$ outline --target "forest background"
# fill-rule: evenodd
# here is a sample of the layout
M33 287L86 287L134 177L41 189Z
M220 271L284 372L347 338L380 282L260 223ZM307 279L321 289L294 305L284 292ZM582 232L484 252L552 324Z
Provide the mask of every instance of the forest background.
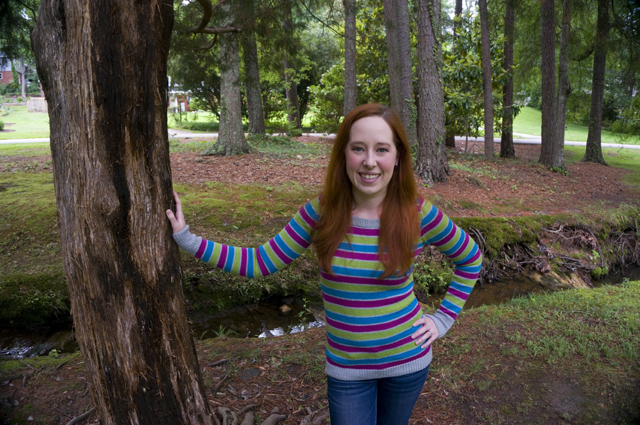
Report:
M162 60L150 64L159 74L116 65L133 59L115 54L108 66L94 66L94 70L120 69L123 75L103 72L94 87L124 99L97 130L73 115L102 101L72 94L89 81L50 77L86 63L73 56L55 56L61 8L39 18L41 31L32 34L39 1L3 1L3 52L24 75L36 67L52 102L52 156L36 147L8 148L0 187L7 202L2 246L3 294L14 288L3 314L21 308L41 321L69 314L69 290L83 359L71 355L52 367L8 362L2 389L17 421L55 422L56 412L70 418L88 408L87 391L100 418L124 418L132 412L156 419L168 405L167 423L179 423L192 412L228 406L239 413L255 398L261 405L257 415L267 415L274 405L286 411L289 423L310 420L325 408L321 353L302 349L322 336L318 332L274 343L210 341L199 345L200 365L194 357L184 310L167 311L167 299L178 300L169 307L182 306L182 291L197 302L211 289L215 294L207 308L301 290L311 294L315 267L310 255L276 279L251 283L204 271L184 257L185 274L170 270L172 285L141 278L132 286L113 264L149 277L152 258L140 269L130 261L142 239L172 255L161 264L178 264L178 256L168 233L149 240L148 223L166 224L161 206L171 197L167 178L154 190L134 186L137 181L155 185L160 167L129 175L116 164L135 163L128 155L145 145L145 158L169 157L169 151L149 156L147 152L170 147L173 181L192 206L188 218L207 234L233 242L254 244L278 227L295 206L319 191L328 141L266 137L268 130L299 135L304 121L310 130L333 132L342 115L356 104L373 101L392 104L404 121L415 147L416 171L430 197L469 217L456 219L482 244L486 258L484 282L525 269L546 276L578 276L588 283L637 260L637 173L577 162L576 154L588 161L604 163L600 132L603 126L617 132L622 142L634 141L637 134L638 9L633 1L497 2L383 2L225 1L214 5L206 0L173 3L174 22L168 58L169 89L192 97L194 108L216 117L199 129L218 130L216 142L144 144L167 136L151 125L144 143L126 145L127 137L151 122L131 119L142 116L166 119L166 111L128 97L149 85L164 72ZM530 297L508 305L469 313L458 337L442 344L444 354L426 399L417 406L413 423L461 421L470 416L477 422L607 422L637 420L638 313L634 308L638 285L627 280L622 286L541 298ZM139 205L112 194L110 183L64 177L67 170L83 172L83 144L66 145L95 132L117 174L148 202ZM523 105L542 109L542 149L515 149L509 137L512 118ZM416 285L432 292L447 284L447 265L432 256L416 266ZM565 113L568 121L587 124L589 133L585 153L564 148ZM484 135L484 161L455 142L454 135ZM123 34L123 46L134 39L139 46L169 39L154 26L145 32ZM83 219L116 243L116 251L90 245ZM173 117L178 126L198 128L202 117L176 110ZM98 51L119 52L115 40L97 35L89 40ZM92 10L96 34L111 34L113 21ZM115 368L133 339L136 370ZM501 135L500 157L519 160L495 161L493 135ZM112 318L132 320L126 332L113 328ZM50 184L52 161L58 201L57 217ZM175 373L196 377L187 385L166 377ZM75 206L69 199L86 189L92 195ZM138 220L126 238L121 232L127 217ZM139 375L158 390L132 385ZM87 289L104 297L83 304ZM17 373L24 389L9 393ZM69 1L63 15L71 22L75 8ZM584 371L595 364L599 373L594 381ZM6 93L29 90L26 85L5 87ZM216 366L220 356L234 353L222 368ZM127 13L108 15L117 17L142 12L126 5ZM60 119L58 106L63 105L71 120ZM210 159L192 153L206 146ZM628 160L625 153L615 152L607 157ZM54 374L56 382L72 381L68 388L50 382ZM141 57L157 48L136 50ZM88 40L68 38L79 46ZM137 22L154 22L149 14ZM459 196L467 190L473 199Z

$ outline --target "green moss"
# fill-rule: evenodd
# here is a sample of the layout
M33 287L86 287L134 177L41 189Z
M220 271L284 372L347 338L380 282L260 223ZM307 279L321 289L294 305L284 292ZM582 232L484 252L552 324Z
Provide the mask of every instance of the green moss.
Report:
M0 277L0 324L5 324L13 326L36 326L50 323L54 321L65 321L69 320L70 302L65 276L61 274L53 275L31 275L19 274Z

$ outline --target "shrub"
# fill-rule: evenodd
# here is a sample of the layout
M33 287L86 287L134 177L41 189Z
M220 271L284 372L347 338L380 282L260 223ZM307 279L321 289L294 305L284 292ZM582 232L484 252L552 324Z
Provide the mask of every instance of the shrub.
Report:
M4 123L1 119L0 121L0 131L3 131L4 129Z

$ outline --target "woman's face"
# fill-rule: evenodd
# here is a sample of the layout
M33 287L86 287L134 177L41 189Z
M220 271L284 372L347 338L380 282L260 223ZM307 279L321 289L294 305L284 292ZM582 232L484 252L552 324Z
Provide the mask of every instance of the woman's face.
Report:
M357 205L361 205L365 202L376 201L382 202L384 198L398 160L397 150L394 142L392 129L382 117L376 116L361 118L353 124L350 131L349 140L345 150L347 175L352 183L352 192Z

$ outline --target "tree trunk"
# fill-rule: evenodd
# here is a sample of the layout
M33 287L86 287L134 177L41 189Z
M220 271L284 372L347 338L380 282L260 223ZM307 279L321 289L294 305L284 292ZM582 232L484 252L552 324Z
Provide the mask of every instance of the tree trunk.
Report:
M571 0L562 0L563 7L562 22L559 60L558 83L558 88L556 104L557 109L556 116L557 121L556 124L557 127L553 154L554 162L553 167L561 168L565 168L564 157L564 141L566 116L567 100L571 90L569 78L569 49L571 16Z
M295 128L301 128L301 119L299 111L299 104L297 90L297 85L295 75L295 68L291 65L287 56L285 56L284 63L286 94L288 113L288 122L295 126Z
M21 83L21 95L24 99L26 96L26 77L25 66L24 57L21 57L21 70L22 74Z
M590 117L589 127L586 150L582 161L593 162L608 165L602 156L601 138L605 74L605 70L607 50L607 42L609 31L608 1L604 0L598 0L598 11L596 43L594 58Z
M173 21L173 9L171 0L152 0L147 2L111 1L43 0L32 39L39 74L49 105L53 170L63 262L69 289L76 336L88 373L93 403L103 424L213 424L187 318L181 282L180 257L164 212L172 205L171 175L167 134L167 85L166 66Z
M452 130L448 130L446 136L445 141L447 147L454 148L456 147L455 136L455 132ZM462 10L462 0L456 0L455 4L454 15L457 18L461 18ZM457 38L456 30L459 28L460 24L459 20L454 20L454 43L456 42Z
M288 115L288 122L297 128L301 128L301 121L296 79L295 73L295 69L289 58L289 52L285 52L284 63L285 85L285 93L287 101ZM286 0L284 5L285 9L285 18L283 24L283 28L286 34L287 42L292 39L294 29L292 17L292 7L291 0Z
M410 34L410 24L407 0L383 0L384 14L388 54L389 75L391 106L399 116L407 132L410 144L414 144L416 140L416 128L411 116L415 106L413 91Z
M356 0L343 0L345 19L345 81L344 104L344 117L350 111L356 107L357 91L356 66Z
M441 64L441 46L439 24L441 5L439 0L418 0L418 79L419 83L418 116L417 134L418 136L416 164L416 173L428 184L445 181L449 172L449 169L444 141L445 133L444 110L444 95L440 64Z
M503 91L503 114L501 134L501 143L500 158L515 158L515 151L513 141L513 57L514 35L515 13L514 9L515 5L515 0L506 0L504 24L504 34L505 38L504 47L504 70L509 74L508 79Z
M490 46L489 27L489 19L487 7L487 0L479 0L479 10L481 21L481 33L482 55L484 103L484 143L485 157L488 159L493 159L494 155L493 120L494 115L493 110L492 75Z
M238 34L234 32L219 34L221 79L220 90L221 103L220 108L220 124L218 138L215 145L202 154L229 155L238 155L250 152L251 148L245 139L242 119L240 84L239 47ZM236 5L228 1L220 6L225 17L222 27L233 26L235 19L234 9Z
M265 126L260 83L260 79L258 59L258 54L254 31L246 31L241 35L243 51L247 100L247 106L249 117L249 134L265 134ZM253 7L252 0L248 0L247 3L251 9L253 15Z
M555 9L554 0L541 0L541 49L542 55L541 72L542 94L541 154L539 162L550 168L556 164L556 160L554 157L554 147L557 133L556 118L557 109L556 104L555 36Z

